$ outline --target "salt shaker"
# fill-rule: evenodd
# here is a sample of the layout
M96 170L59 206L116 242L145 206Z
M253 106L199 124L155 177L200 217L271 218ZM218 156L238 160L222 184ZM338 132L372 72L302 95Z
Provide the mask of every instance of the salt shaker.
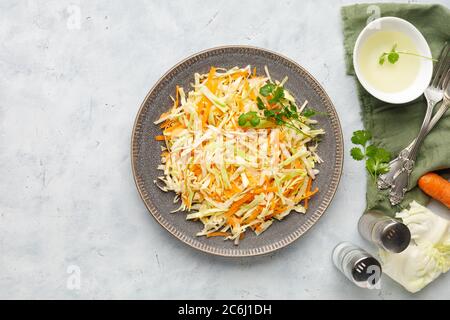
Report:
M409 245L411 238L411 234L409 228L404 224L397 220L385 215L379 211L368 211L359 219L358 226L359 232L363 238L373 243L380 248L395 253L399 253L405 250Z
M377 259L364 250L348 242L340 242L334 249L332 255L332 259L335 266L351 281L356 285L362 288L375 288L381 277L381 265Z

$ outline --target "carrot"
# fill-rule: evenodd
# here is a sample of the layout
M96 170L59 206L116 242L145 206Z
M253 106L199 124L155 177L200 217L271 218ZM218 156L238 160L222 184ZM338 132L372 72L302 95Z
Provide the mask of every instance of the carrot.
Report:
M306 196L310 191L312 183L312 179L310 178L308 181L307 187L305 193ZM308 202L309 198L307 196L305 199L304 206L306 210L308 207Z
M225 214L225 215L227 218L232 216L240 207L242 205L245 203L250 201L253 200L254 196L253 194L249 193L247 193L240 199L236 201L232 204L230 208Z
M206 127L206 125L208 122L211 106L212 105L211 102L207 101L210 102L205 105L205 109L203 114L202 121L203 127Z
M157 141L164 141L165 139L166 138L162 135L157 135L153 138Z
M175 103L175 107L178 107L179 101L179 87L177 84L176 89L176 96Z
M276 192L278 190L277 187L269 187L267 188L263 187L259 187L261 188L257 188L252 191L253 194L259 194L265 192L263 193Z
M179 136L178 135L184 128L184 126L180 124L173 126L164 130L164 134L175 136Z
M303 180L300 180L293 185L287 190L285 191L283 195L285 196L289 196L292 195L293 192L298 192L298 190L300 186L303 182Z
M230 235L229 233L225 232L214 232L207 234L208 239L210 237L212 237L222 236L226 237Z
M257 218L258 216L262 211L264 207L262 206L258 206L255 210L243 223L244 224L248 224Z
M214 76L216 72L216 68L215 67L211 67L208 76L207 81L207 85L208 89L214 93L215 90L213 80L213 76ZM214 88L214 92L213 90Z
M249 75L248 71L239 71L241 72L237 72L231 75L231 77L233 80L238 78L241 77L247 77Z
M418 186L419 184L420 189L428 195L444 204L448 208L450 208L450 182L446 180L442 177L435 173L427 173L421 177L418 181Z
M295 169L301 169L303 167L302 162L298 159L296 160L292 163L292 164Z
M162 124L161 122L160 127L162 129L165 129L171 127L174 123L174 121L169 119L165 120Z
M240 219L236 217L235 217L232 216L227 219L228 224L232 226L232 228L235 228L237 224L241 223L240 222Z
M274 210L278 201L278 199L274 199L276 200L272 200L270 207L270 210Z
M200 165L196 164L192 164L190 168L193 173L197 176L200 176L202 174L202 170Z

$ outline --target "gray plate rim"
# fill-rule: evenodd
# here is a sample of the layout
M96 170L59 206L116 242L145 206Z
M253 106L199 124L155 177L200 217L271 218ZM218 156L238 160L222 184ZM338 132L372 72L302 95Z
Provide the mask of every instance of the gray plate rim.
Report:
M148 210L158 223L171 234L181 241L196 249L210 254L227 257L247 257L267 254L287 246L299 238L309 230L323 215L335 196L342 175L343 163L343 153L344 147L342 130L339 118L335 107L327 93L317 80L305 69L295 61L279 53L266 49L254 46L242 45L225 45L211 48L192 54L175 65L162 75L149 91L141 104L136 116L132 131L131 142L131 164L133 177L139 194L145 205ZM290 63L302 72L302 76L306 76L306 80L319 91L320 98L327 104L329 108L334 137L336 140L336 160L328 191L321 204L314 214L303 224L296 230L290 234L286 235L283 239L271 244L259 248L241 249L232 249L218 248L195 241L173 226L164 218L154 205L144 187L142 179L137 175L136 162L138 157L137 138L140 127L140 120L147 101L154 91L171 73L176 72L177 68L195 58L207 54L222 50L234 50L247 50L260 51L266 54L273 55Z

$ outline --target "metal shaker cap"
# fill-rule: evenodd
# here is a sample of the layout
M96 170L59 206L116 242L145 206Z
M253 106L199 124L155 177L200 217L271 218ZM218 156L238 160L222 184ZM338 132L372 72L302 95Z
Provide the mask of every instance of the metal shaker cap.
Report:
M409 228L404 224L400 222L396 221L384 226L380 233L380 241L383 247L387 250L395 253L399 253L405 250L409 246L411 239L411 234Z
M381 265L378 260L371 255L366 251L351 243L347 242L341 242L333 250L332 258L335 265L344 275L356 285L363 288L370 288L375 286L379 281L381 277L382 271Z
M411 234L409 228L399 220L390 217L379 211L372 210L363 214L358 223L358 230L363 238L373 243L382 249L395 253L399 253L405 250L408 246L411 240Z
M378 272L378 275L381 275L381 271L382 269L381 265L378 260L371 256L363 256L353 262L353 266L351 269L353 279L358 282L367 282L374 281L369 285L375 285L379 280L379 278L374 277L374 272Z

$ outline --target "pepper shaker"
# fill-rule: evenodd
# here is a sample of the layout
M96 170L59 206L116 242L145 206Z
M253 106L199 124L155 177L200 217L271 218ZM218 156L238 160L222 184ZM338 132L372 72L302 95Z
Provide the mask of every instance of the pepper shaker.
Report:
M358 226L358 230L362 237L368 241L373 243L380 248L395 253L399 253L405 250L409 245L411 238L411 234L409 228L404 224L399 221L388 216L379 211L368 211L359 219Z
M333 263L346 277L356 285L362 288L375 288L381 277L382 268L378 260L364 250L348 242L340 242L334 249L332 255Z

